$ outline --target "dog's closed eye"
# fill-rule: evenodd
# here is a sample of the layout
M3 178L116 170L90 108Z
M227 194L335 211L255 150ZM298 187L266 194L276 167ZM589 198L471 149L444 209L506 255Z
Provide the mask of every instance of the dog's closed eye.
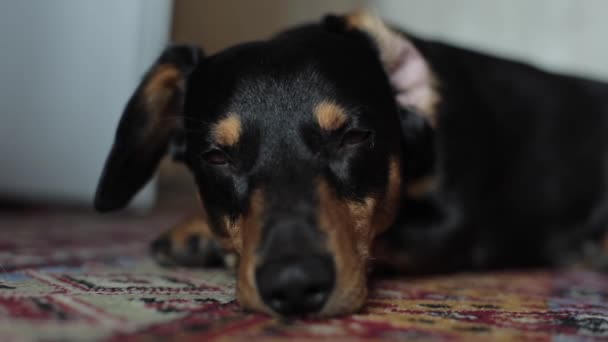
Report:
M202 154L202 159L206 162L213 165L225 165L229 163L229 159L226 153L219 149L212 149Z
M353 129L348 131L343 135L340 145L340 147L345 147L358 145L367 141L371 136L371 132L366 130L361 130Z

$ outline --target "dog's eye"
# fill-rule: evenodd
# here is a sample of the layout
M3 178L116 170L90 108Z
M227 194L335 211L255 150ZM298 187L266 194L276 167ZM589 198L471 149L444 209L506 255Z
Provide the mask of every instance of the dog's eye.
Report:
M371 132L370 131L362 130L350 130L346 132L342 138L341 143L341 147L351 146L360 144L366 141L370 138L371 134Z
M222 151L218 149L213 149L203 154L202 157L206 162L215 165L224 165L228 163L228 158L226 154Z

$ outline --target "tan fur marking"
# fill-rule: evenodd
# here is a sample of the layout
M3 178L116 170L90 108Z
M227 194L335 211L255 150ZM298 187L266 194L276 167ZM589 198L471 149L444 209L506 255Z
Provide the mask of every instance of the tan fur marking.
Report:
M372 224L373 215L377 205L377 200L372 197L368 197L362 202L348 202L347 204L353 223L354 232L357 243L357 249L360 256L366 259L369 257L369 242L373 237L374 234Z
M211 233L214 235L214 239L227 251L234 252L236 248L234 247L235 242L233 238L233 234L228 230L232 227L229 225L230 221L228 218L224 218L224 226L219 229L225 229L228 234L221 233L221 236L217 236L210 227L208 223L208 216L206 207L205 203L200 195L200 193L196 190L196 195L202 209L202 217Z
M171 228L168 233L173 246L178 249L185 248L188 238L195 235L205 239L214 239L213 235L207 223L207 220L202 216L199 215L190 217Z
M336 278L335 289L339 289L332 294L322 311L321 315L325 316L354 311L363 305L367 292L365 280L367 264L369 254L366 249L367 240L369 235L372 206L375 200L371 199L363 203L346 201L338 198L333 190L325 181L321 180L318 185L319 205L319 220L320 228L328 235L328 247L334 257L336 268Z
M347 119L344 108L343 108L336 104L331 102L323 101L316 106L314 110L314 114L318 124L323 130L330 131L334 131L341 128L346 123Z
M214 125L212 132L214 140L218 145L225 146L232 146L236 145L239 141L241 136L242 130L242 126L240 117L236 113L231 113Z
M227 216L223 218L224 223L234 249L238 254L242 254L251 248L255 249L259 240L258 234L261 233L262 215L264 208L264 201L262 191L258 189L251 194L249 208L246 215L242 215L235 220L231 219ZM248 245L253 242L253 246Z
M155 67L150 77L147 81L143 92L146 103L149 108L156 111L161 112L166 108L170 101L176 90L183 87L183 81L180 71L175 66L167 64L162 64Z
M396 51L388 47L396 45L394 41L398 39L404 39L395 32L390 29L382 20L378 15L367 10L359 10L352 13L346 17L346 21L350 29L356 29L368 33L375 40L379 47L381 60L387 69L388 70L392 70L398 66L399 55L395 53Z
M236 251L240 258L240 262L238 271L237 292L237 298L240 304L247 308L253 309L272 314L274 314L263 302L259 294L255 277L255 270L257 263L256 251L260 242L263 221L264 201L263 192L258 189L251 195L249 208L246 215L241 217L229 227L229 231L233 234L233 242Z
M400 208L402 193L402 184L400 159L397 157L392 157L389 163L389 171L387 187L385 195L381 200L379 204L372 223L373 225L374 236L383 232L386 231L395 220Z
M407 193L408 197L413 198L419 198L427 194L437 188L437 178L434 176L427 176L419 179L409 184L407 188Z
M143 104L149 112L149 119L146 128L146 137L153 141L162 141L168 138L169 135L178 124L177 115L170 106L172 98L179 92L183 91L184 83L182 76L178 69L174 66L169 64L160 64L154 68L144 86L141 97Z
M191 216L174 226L166 233L174 246L178 249L186 248L187 240L190 236L196 235L204 239L213 240L217 241L225 250L232 250L231 241L216 237L209 224L207 212L203 200L197 190L196 192L196 196L200 204L201 208L200 214Z
M400 165L397 158L392 158L389 163L387 188L383 197L368 197L361 201L351 201L338 198L333 189L324 180L320 180L318 185L319 207L319 221L320 227L329 237L328 247L334 256L336 265L336 284L335 288L340 290L333 293L321 314L328 315L354 311L364 303L367 292L366 282L367 270L372 243L376 235L387 229L394 220L398 211L401 193L401 174Z

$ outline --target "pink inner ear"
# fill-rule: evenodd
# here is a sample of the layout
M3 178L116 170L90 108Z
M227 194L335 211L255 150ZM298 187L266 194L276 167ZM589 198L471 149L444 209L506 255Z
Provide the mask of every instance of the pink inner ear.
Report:
M433 116L434 108L437 101L437 96L434 86L434 79L429 65L414 45L404 37L396 34L397 39L391 39L391 46L385 47L394 50L388 55L392 56L391 60L387 63L387 70L391 84L396 91L396 99L401 106L408 107L414 107L426 115Z

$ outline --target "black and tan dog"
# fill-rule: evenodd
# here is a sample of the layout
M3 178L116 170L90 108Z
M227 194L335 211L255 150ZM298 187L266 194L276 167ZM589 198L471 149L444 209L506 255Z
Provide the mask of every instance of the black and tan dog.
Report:
M436 42L427 41L393 30L374 15L361 12L341 17L329 16L319 23L288 30L270 40L239 45L212 56L205 56L199 48L186 46L168 47L145 77L126 107L98 189L95 206L103 212L123 208L152 175L168 150L187 165L195 177L204 211L200 218L174 228L154 243L156 255L176 263L204 266L217 260L224 251L239 256L237 297L244 307L281 316L296 314L327 316L355 312L365 301L369 262L412 272L430 272L507 267L570 265L601 252L601 242L608 219L607 162L608 84L544 72L533 67Z

